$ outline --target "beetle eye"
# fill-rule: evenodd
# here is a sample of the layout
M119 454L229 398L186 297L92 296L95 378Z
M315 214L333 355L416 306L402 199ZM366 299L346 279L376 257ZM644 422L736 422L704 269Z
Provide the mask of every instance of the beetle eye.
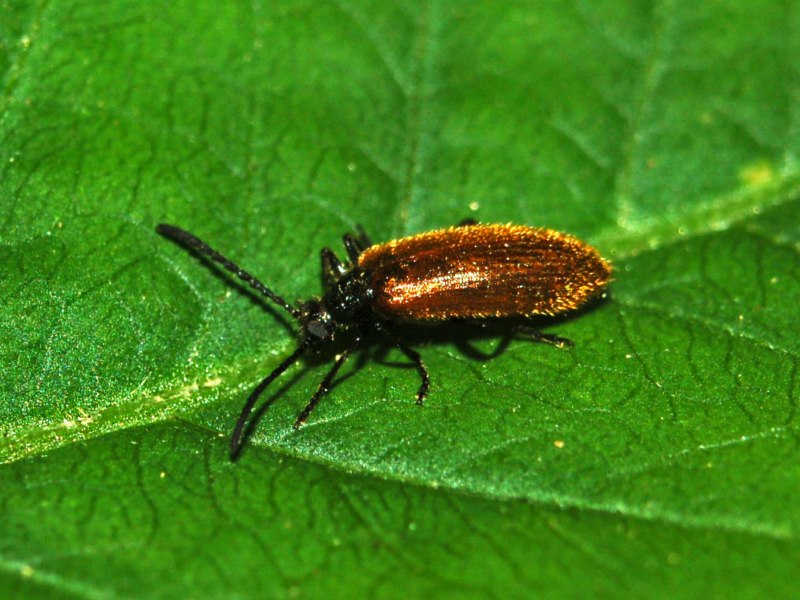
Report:
M330 331L327 326L322 320L317 319L313 319L307 322L306 329L308 334L314 337L319 338L325 338L330 336Z

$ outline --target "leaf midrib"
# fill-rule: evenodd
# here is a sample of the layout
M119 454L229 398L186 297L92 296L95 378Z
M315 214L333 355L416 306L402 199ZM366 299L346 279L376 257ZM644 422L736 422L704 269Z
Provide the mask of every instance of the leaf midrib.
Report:
M796 202L800 199L800 172L791 171L763 186L734 190L730 193L709 201L696 204L672 217L654 219L642 221L636 226L622 230L616 228L599 231L591 240L602 250L610 249L615 258L622 259L638 255L647 251L655 251L678 242L683 242L727 229L751 219L760 212Z

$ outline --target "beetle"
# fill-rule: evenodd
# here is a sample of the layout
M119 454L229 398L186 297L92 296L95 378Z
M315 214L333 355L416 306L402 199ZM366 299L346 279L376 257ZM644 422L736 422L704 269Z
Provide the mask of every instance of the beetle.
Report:
M454 320L483 326L497 319L559 315L575 310L603 293L611 275L611 266L593 247L567 234L553 230L519 225L485 224L467 221L457 226L427 232L375 245L361 228L342 237L348 260L343 263L330 248L323 248L320 253L324 294L292 305L246 271L190 233L174 225L159 224L156 232L215 262L286 311L299 325L299 346L256 387L244 405L231 437L231 459L235 458L241 449L244 430L255 403L266 388L305 353L331 343L338 334L351 330L353 339L337 357L312 397L293 423L295 429L300 427L328 391L338 371L369 333L379 332L415 364L421 381L415 402L421 405L428 394L431 379L419 353L401 341L395 325L409 322L438 323ZM511 328L535 340L559 346L572 346L571 340L542 332L526 324Z

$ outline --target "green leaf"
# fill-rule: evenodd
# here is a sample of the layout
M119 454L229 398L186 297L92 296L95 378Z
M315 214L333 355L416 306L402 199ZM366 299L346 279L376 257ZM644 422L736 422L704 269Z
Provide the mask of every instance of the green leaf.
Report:
M116 0L104 3L6 2L0 22L0 293L0 461L0 594L4 597L284 597L791 596L800 553L798 385L800 269L800 43L798 10L792 3L434 2L139 3ZM432 374L431 394L423 409L413 404L418 378L401 353L373 344L343 369L334 388L299 432L290 425L328 368L329 354L294 366L263 398L267 406L238 463L227 460L229 432L249 391L296 346L291 322L153 231L164 221L190 229L291 301L319 293L319 250L361 223L377 241L459 222L466 217L557 228L585 238L615 263L610 299L572 318L544 323L545 329L576 341L571 351L516 340L490 361L475 356L498 348L499 338L446 327L407 331Z

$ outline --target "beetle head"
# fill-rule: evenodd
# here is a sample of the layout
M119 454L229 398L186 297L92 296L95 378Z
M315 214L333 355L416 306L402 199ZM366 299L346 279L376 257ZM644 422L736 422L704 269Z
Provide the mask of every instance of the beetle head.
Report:
M305 303L302 307L299 319L301 330L301 336L303 345L310 346L315 346L323 342L333 341L336 325L332 317L323 304L318 300L312 300Z

